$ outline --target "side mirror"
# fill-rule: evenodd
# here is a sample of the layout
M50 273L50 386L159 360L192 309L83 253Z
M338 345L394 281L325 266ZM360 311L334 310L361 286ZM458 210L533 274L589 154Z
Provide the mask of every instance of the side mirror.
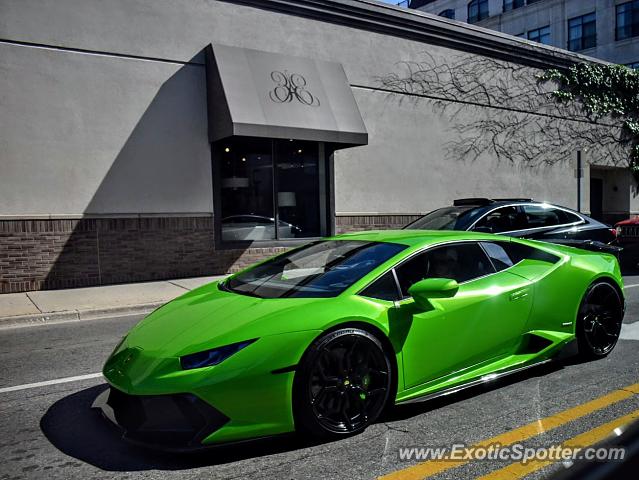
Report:
M453 296L457 293L459 286L456 280L447 278L427 278L414 284L408 289L408 293L412 296L418 306L425 308L432 308L430 305L429 300L435 298L448 298Z
M473 231L483 233L493 233L494 231L492 227L486 226L479 226L481 227L474 228Z

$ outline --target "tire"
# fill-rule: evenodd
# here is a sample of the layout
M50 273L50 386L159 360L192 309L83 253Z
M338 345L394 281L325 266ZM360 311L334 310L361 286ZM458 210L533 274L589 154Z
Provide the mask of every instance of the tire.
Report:
M367 331L355 328L344 328L326 334L318 338L308 349L304 355L295 376L293 392L293 404L296 427L299 431L321 438L338 437L360 433L376 420L384 409L392 390L392 374L391 363L379 339Z
M623 301L619 292L611 283L599 280L589 286L585 293L578 312L576 332L579 354L583 359L596 359L605 357L614 349L619 337L624 311Z

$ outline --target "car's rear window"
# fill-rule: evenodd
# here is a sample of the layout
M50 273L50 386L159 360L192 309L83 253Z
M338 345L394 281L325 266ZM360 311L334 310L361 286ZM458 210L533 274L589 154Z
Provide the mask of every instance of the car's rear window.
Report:
M560 260L560 257L536 248L516 242L497 241L495 242L481 242L484 249L491 259L498 271L509 267L526 259L542 261L554 264Z
M482 212L475 207L469 206L455 206L437 209L416 220L403 228L408 229L441 230L465 230L466 226L473 221Z
M331 297L337 295L380 265L408 247L394 243L351 240L328 240L313 243L274 258L234 276L221 284L221 288L238 293L265 298L300 297Z

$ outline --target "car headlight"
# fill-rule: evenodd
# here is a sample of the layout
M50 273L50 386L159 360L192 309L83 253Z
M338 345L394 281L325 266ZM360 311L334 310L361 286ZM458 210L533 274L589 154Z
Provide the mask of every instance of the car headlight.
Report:
M232 344L221 347L180 357L181 368L184 370L213 366L218 364L239 351L257 340L258 339L254 339Z

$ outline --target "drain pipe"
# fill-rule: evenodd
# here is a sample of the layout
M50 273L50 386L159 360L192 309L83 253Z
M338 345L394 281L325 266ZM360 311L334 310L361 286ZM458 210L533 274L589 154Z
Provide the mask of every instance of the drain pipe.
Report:
M582 167L582 163L581 150L577 150L577 176L576 174L577 179L577 211L581 213L581 189Z

